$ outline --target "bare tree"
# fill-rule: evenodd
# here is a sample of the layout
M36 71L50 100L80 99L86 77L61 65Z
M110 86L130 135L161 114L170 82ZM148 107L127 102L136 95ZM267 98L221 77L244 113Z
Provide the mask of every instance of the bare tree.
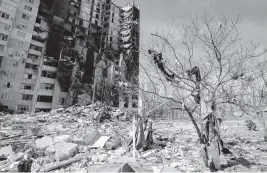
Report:
M263 127L264 141L267 141L267 133L266 120L264 117L267 111L266 107L267 101L267 78L266 74L267 68L267 61L265 60L262 62L258 62L257 67L258 68L253 69L253 75L252 84L247 92L246 96L247 96L245 101L247 106L246 106L248 114L251 114L253 117L258 118L259 122Z
M222 142L220 128L219 113L218 108L227 105L233 105L245 111L246 103L243 98L244 93L252 83L250 69L255 68L250 65L250 61L260 58L267 50L259 50L259 44L248 43L244 43L238 32L237 25L240 21L238 16L235 20L222 16L219 20L214 19L208 12L202 16L196 16L183 26L182 44L184 47L185 52L178 52L168 37L157 33L151 34L159 40L157 50L149 50L156 68L160 73L153 76L148 71L144 72L149 76L149 81L153 83L153 77L157 78L164 85L167 81L174 89L172 97L163 95L154 91L145 91L156 94L163 98L169 99L177 103L184 104L185 109L193 124L197 132L202 147L204 164L212 169L220 169L220 162L219 160L220 150L226 152Z

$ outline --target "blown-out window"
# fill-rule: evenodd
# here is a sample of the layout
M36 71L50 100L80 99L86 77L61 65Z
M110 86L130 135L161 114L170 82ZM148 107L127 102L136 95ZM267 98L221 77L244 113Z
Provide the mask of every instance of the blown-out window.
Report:
M37 102L41 102L52 103L53 97L54 96L52 96L38 95Z
M23 94L22 99L22 100L26 100L31 101L33 97L33 95L25 94Z

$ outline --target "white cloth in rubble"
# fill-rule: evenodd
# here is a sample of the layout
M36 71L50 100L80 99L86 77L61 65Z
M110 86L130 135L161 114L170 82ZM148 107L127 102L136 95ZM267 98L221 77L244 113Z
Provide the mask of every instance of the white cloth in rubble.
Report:
M123 9L121 10L128 11L133 7L133 3L131 3L125 7L121 8Z

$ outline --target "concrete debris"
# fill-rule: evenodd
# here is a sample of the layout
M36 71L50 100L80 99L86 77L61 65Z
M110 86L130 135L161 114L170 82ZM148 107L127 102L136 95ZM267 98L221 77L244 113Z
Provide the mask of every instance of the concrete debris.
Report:
M164 172L177 172L179 171L172 167L164 167L162 171L162 172L166 173Z
M101 136L100 132L96 129L92 129L91 133L90 133L84 137L84 141L86 145L93 145Z
M55 145L52 145L47 148L46 149L45 154L48 156L54 155L56 151Z
M48 136L43 136L45 137L36 140L36 144L37 148L42 149L44 149L52 145L53 145L53 139L52 138Z
M98 157L98 161L100 162L104 162L106 159L107 161L108 155L109 154L100 154Z
M54 143L63 142L67 141L70 137L70 135L60 135L62 136L57 136L53 138L53 141Z
M27 171L36 172L47 170L58 170L58 172L74 172L83 169L87 170L90 165L99 163L102 164L107 163L112 164L116 163L135 162L137 161L145 167L152 166L155 171L162 172L172 172L176 170L186 172L203 172L207 171L201 157L199 150L199 140L194 128L188 120L171 121L163 120L153 122L153 143L148 151L140 150L136 150L136 159L132 158L132 122L129 122L124 112L116 108L109 107L99 102L94 105L93 115L91 105L85 106L73 106L66 109L59 109L46 113L38 113L30 115L25 114L21 115L6 115L1 119L0 138L0 171L9 172ZM267 152L266 143L262 142L262 136L258 135L261 131L247 131L243 121L238 122L223 124L223 136L225 145L235 153L242 156L248 161L254 163L262 163L255 165L251 164L251 168L247 168L248 163L243 160L234 160L226 156L220 156L220 162L225 165L229 164L236 165L229 168L225 168L225 171L240 171L244 170L254 172L267 171L266 167L267 163L266 150ZM91 121L97 113L99 122L95 128L95 122ZM218 156L215 152L212 159L216 162Z
M103 148L106 144L106 143L110 138L110 136L101 136L93 145L92 147L95 148Z
M179 166L180 164L180 162L173 162L169 165L174 168L175 168Z
M13 154L13 150L11 145L10 145L8 146L7 146L0 148L0 158L6 158L10 155Z
M74 137L69 139L69 143L70 142L80 145L85 145L85 141L83 139L76 136L74 136Z
M8 160L13 162L16 161L20 160L24 157L24 153L20 152L18 153L11 153L7 158Z
M121 145L121 140L118 138L113 137L111 138L107 141L105 145L105 149L109 150L113 150L117 148L117 147Z
M61 160L65 160L69 158L74 156L78 151L78 145L73 143L62 142L60 143L55 144L55 159L61 161Z
M42 128L34 127L36 128L28 128L28 135L33 136L43 137L44 136L44 132L40 129Z
M81 106L91 104L92 103L91 96L87 94L80 94L82 95L78 95L78 101L77 105Z

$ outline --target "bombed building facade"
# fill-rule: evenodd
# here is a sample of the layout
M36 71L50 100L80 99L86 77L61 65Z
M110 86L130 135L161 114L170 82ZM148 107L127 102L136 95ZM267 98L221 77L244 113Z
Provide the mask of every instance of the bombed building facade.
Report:
M101 101L105 101L114 106L119 106L125 108L137 108L138 102L138 91L123 87L125 84L129 86L138 85L139 57L139 33L140 29L139 20L140 15L139 8L132 3L123 8L119 7L110 0L17 0L17 6L10 15L16 18L5 23L11 23L10 28L10 32L5 31L8 38L3 50L4 54L0 56L1 60L1 72L0 81L2 89L0 95L0 104L12 111L17 112L32 112L49 111L53 109L70 106L78 103L87 104L88 96L92 96L92 88L95 89L95 99ZM13 68L7 67L11 60L16 64L16 73L8 71ZM25 33L24 40L19 37L20 32ZM7 52L11 52L14 54L11 58ZM28 22L18 22L22 18ZM20 42L24 42L23 46L19 47ZM131 90L131 92L124 92L123 90ZM31 13L26 10L32 8ZM21 25L20 28L15 25ZM0 31L5 30L0 28Z

